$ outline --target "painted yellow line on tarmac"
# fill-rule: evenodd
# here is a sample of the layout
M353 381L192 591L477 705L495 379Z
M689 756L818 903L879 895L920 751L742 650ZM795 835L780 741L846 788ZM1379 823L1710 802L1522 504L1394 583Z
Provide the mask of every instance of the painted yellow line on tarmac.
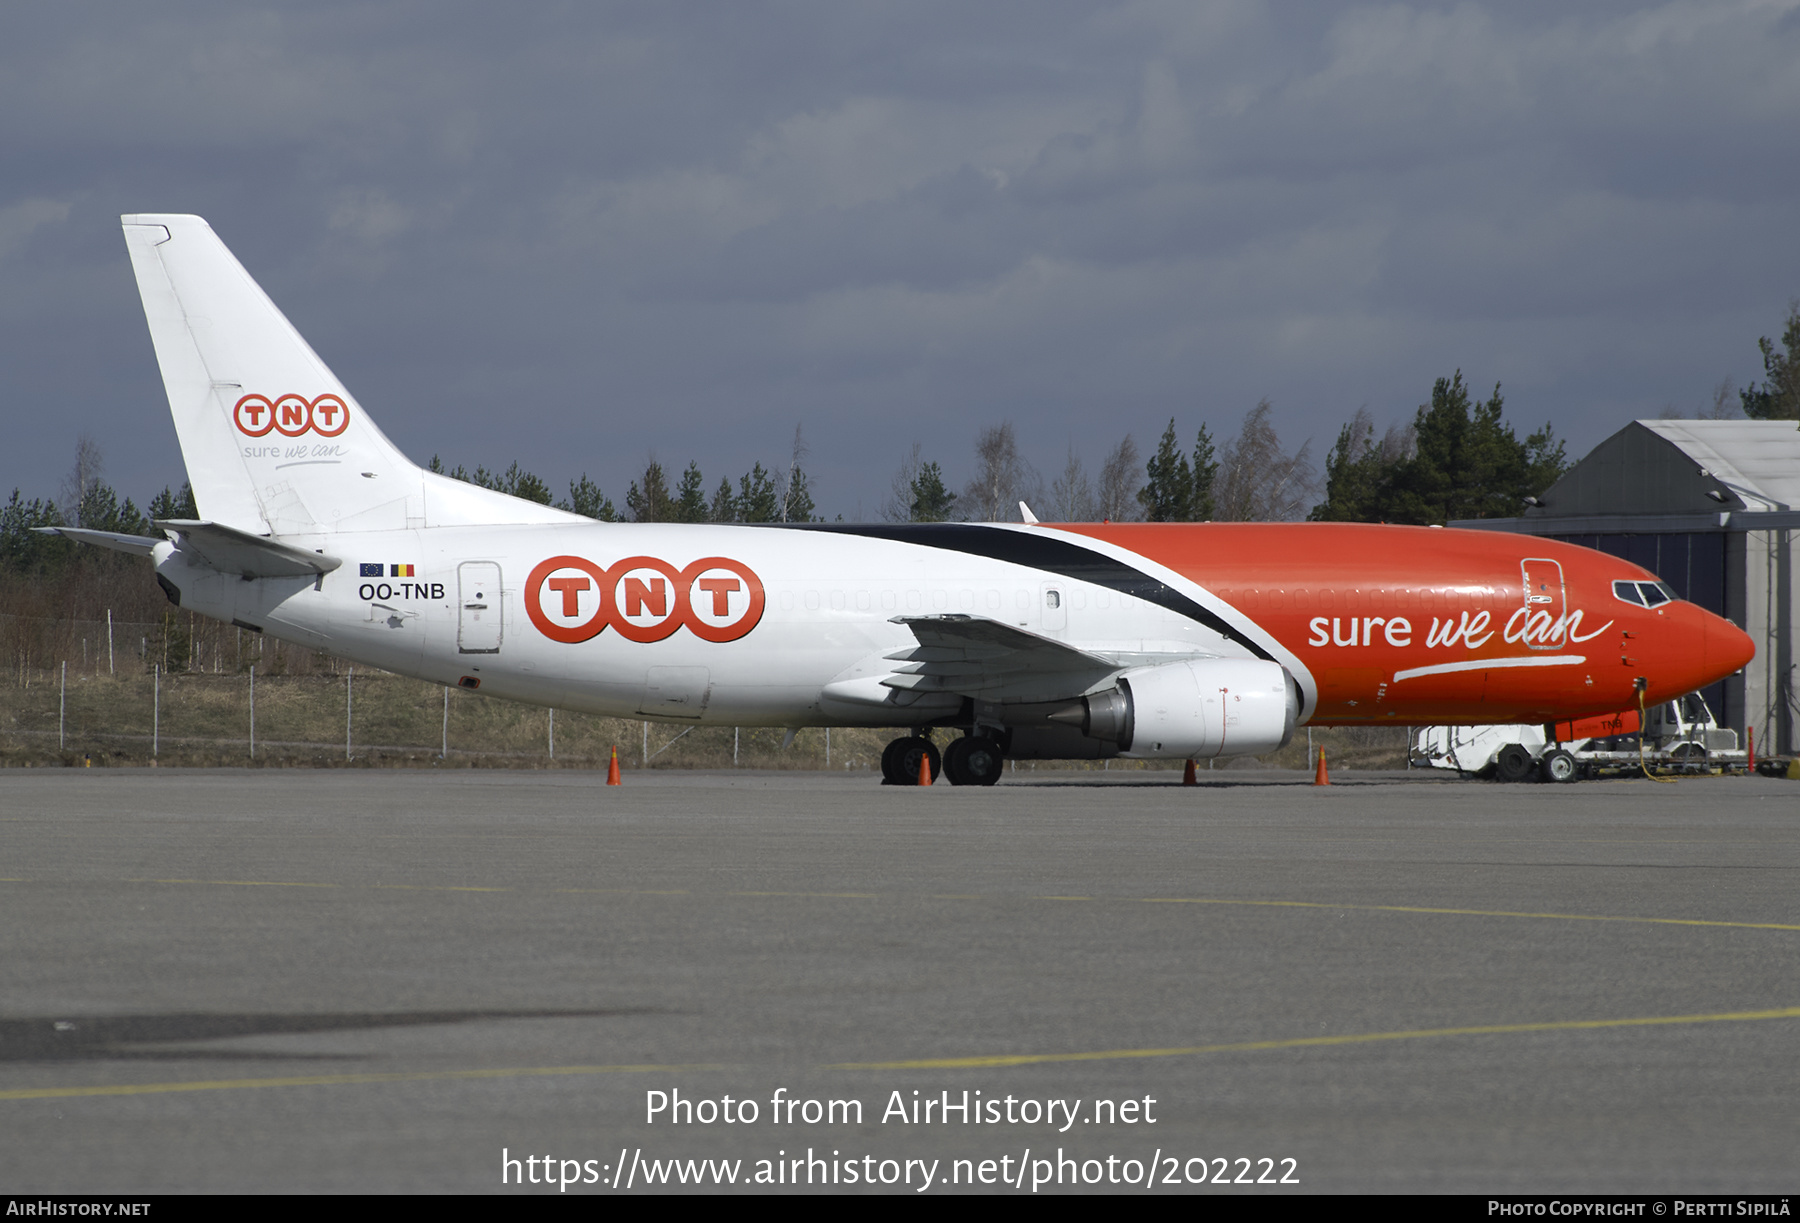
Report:
M878 899L878 893L828 892L760 891L732 891L724 894L732 897L797 898L829 898Z
M344 885L332 883L293 881L170 879L133 878L124 881L129 883L184 884L223 886L264 887L295 887L333 889Z
M341 1074L252 1079L203 1080L199 1081L0 1090L0 1100L57 1099L124 1096L269 1088L368 1084L658 1072L677 1072L722 1069L720 1065L700 1064L607 1065L519 1068L448 1071Z
M1179 1057L1205 1054L1340 1046L1443 1037L1512 1034L1800 1018L1800 1006L1770 1010L1596 1020L1546 1022L1365 1033L1167 1048L1115 1050L1063 1053L995 1055L861 1063L833 1064L827 1069L850 1070L953 1069L997 1068L1032 1064Z
M555 894L622 895L649 896L676 896L693 894L687 889L618 889L596 888L556 888L549 890Z
M1444 915L1451 915L1671 925L1800 931L1800 924L1766 923L1714 920L1516 911L1500 911L1414 906L1378 905L1343 903L1203 898L1160 897L1142 898L1141 903L1303 908Z
M1462 908L1202 897L1116 897L1065 895L932 894L925 898L938 900L1096 902L1286 908L1525 919L1792 931L1800 931L1800 923L1759 922L1572 913L1466 909ZM127 883L245 887L279 887L337 889L365 887L375 890L512 893L527 890L510 886L370 884L345 884L303 881L128 878ZM882 899L881 893L747 890L720 893L730 897ZM557 894L630 895L657 896L702 895L690 889L553 888L544 890ZM24 878L0 878L0 883L43 882Z

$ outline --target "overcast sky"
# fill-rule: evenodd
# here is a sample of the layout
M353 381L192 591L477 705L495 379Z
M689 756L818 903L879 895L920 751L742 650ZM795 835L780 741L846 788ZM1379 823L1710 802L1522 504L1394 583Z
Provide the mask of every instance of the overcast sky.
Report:
M1408 419L1436 378L1459 369L1483 391L1499 381L1520 434L1551 421L1575 458L1634 417L1700 413L1720 381L1760 378L1757 336L1776 335L1800 283L1800 20L1795 3L1546 4L968 3L302 4L7 5L0 13L0 386L10 440L0 451L0 491L52 496L83 431L100 441L114 485L141 500L184 475L116 217L125 211L201 213L387 432L416 459L503 467L515 458L560 490L585 470L617 501L650 452L675 469L696 458L709 479L783 461L800 423L822 513L873 516L913 442L961 484L980 428L1012 419L1030 461L1050 475L1073 445L1092 469L1128 430L1147 451L1169 419L1228 438L1260 397L1271 399L1282 440L1324 453L1359 406L1383 425Z

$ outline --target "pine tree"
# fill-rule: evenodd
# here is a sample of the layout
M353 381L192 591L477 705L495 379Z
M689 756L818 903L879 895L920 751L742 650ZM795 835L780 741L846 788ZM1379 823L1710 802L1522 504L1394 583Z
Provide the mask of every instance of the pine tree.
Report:
M8 503L0 508L0 572L36 575L58 570L68 563L74 552L74 544L63 537L37 534L35 528L65 525L54 503L44 499L23 500L20 490L15 488Z
M1392 429L1379 447L1373 441L1373 425L1362 411L1343 430L1327 464L1326 499L1314 508L1310 517L1319 521L1380 521L1426 525L1459 520L1516 516L1524 510L1526 497L1539 495L1569 468L1563 446L1548 424L1521 442L1503 418L1504 404L1498 384L1488 401L1474 402L1458 371L1452 378L1436 380L1430 403L1419 406L1410 433L1398 436Z
M167 486L151 500L147 516L152 520L173 521L193 521L199 519L199 513L190 484L185 481L178 493L173 493Z
M777 488L769 473L758 462L753 465L752 471L741 478L737 506L741 521L748 523L771 522L778 521L781 507Z
M709 508L709 521L716 523L730 523L739 521L739 509L728 478L722 478L719 486L714 495Z
M1197 434L1191 468L1192 492L1188 510L1188 521L1210 521L1215 514L1214 484L1220 464L1215 457L1214 446L1207 427L1203 424Z
M1193 474L1187 457L1177 446L1174 420L1172 416L1155 452L1146 465L1147 480L1137 494L1137 499L1144 509L1145 520L1152 522L1180 522L1189 520L1194 490Z
M599 486L584 473L579 479L571 482L569 499L559 504L560 508L600 521L614 522L617 517L614 505L603 493Z
M910 522L939 522L950 521L958 495L946 488L938 462L930 461L922 464L911 485L912 497L910 508Z
M552 494L548 485L539 477L522 469L515 459L505 474L497 478L490 486L509 495L549 506L552 500Z
M796 464L791 470L789 484L782 508L782 520L788 522L812 522L815 506L809 491L807 478L802 468Z
M670 520L673 508L663 469L658 461L651 457L640 482L632 482L625 499L635 522L664 522Z
M1754 384L1740 392L1744 413L1752 419L1800 419L1800 300L1791 301L1782 340L1783 351L1778 352L1768 336L1759 340L1766 380L1760 387Z
M674 521L684 523L701 523L708 520L708 506L704 486L704 479L696 463L691 460L681 477L672 511Z
M1309 520L1339 522L1373 521L1386 469L1381 452L1375 445L1373 420L1366 409L1359 409L1351 421L1344 426L1326 462L1325 500L1313 508Z

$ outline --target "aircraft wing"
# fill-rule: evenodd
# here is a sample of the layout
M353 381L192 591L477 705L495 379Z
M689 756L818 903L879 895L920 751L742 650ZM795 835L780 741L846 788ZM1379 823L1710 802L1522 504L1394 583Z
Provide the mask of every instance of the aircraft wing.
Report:
M996 620L963 614L893 617L912 630L919 645L884 656L899 665L879 683L886 688L919 693L951 692L993 700L1045 700L1079 695L1120 669L1117 662Z

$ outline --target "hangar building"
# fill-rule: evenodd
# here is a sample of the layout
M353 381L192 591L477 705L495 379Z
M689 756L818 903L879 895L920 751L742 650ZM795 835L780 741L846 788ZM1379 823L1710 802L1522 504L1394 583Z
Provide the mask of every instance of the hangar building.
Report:
M1758 754L1800 752L1800 707L1796 706L1793 616L1799 578L1792 563L1790 537L1800 516L1800 428L1792 421L1638 420L1602 442L1518 518L1457 521L1451 526L1519 532L1556 538L1623 558L1654 572L1683 597L1738 624L1756 641L1757 656L1747 669L1703 693L1719 721L1738 730L1753 727Z

